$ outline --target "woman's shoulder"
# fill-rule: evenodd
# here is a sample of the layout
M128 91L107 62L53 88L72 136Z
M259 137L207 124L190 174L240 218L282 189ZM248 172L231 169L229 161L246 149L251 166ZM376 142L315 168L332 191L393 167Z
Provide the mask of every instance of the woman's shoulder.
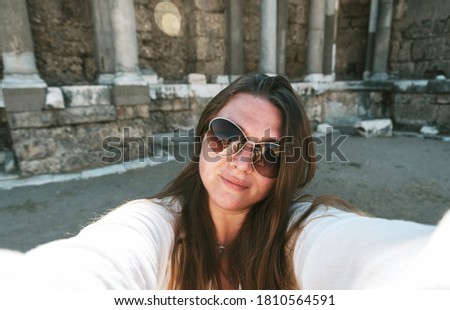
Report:
M95 220L83 229L84 230L106 224L111 224L136 227L147 226L156 221L158 223L164 226L163 223L172 223L177 213L179 203L174 199L138 199L125 202L122 204L107 212Z
M139 199L132 200L125 202L117 207L114 211L119 210L123 210L140 212L145 211L143 212L148 212L155 213L153 212L166 213L173 213L178 211L180 207L177 199L168 197L169 198L159 199L155 198Z

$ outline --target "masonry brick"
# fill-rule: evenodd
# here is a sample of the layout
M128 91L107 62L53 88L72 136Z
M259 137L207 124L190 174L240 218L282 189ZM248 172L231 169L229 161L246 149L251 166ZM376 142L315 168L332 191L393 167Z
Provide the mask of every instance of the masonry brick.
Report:
M116 111L114 106L93 106L89 107L82 107L68 108L64 110L57 112L57 118L58 124L63 126L66 125L101 122L110 121L115 121L117 117L116 115Z

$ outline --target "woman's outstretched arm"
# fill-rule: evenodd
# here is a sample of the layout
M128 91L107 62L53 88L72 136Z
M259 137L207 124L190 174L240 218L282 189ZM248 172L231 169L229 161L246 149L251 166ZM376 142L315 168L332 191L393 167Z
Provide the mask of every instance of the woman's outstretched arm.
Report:
M163 206L148 200L137 200L122 205L99 220L87 226L76 236L72 238L54 241L40 246L24 254L13 252L0 252L0 262L4 261L9 265L0 267L0 288L23 288L38 289L42 288L57 289L153 289L164 288L166 280L166 270L169 261L173 239L173 230L172 226L173 214Z
M322 207L308 218L305 228L297 240L294 255L294 264L297 278L302 288L307 289L367 289L390 288L450 288L450 268L441 258L449 253L450 243L450 234L446 234L450 229L450 213L443 219L438 227L405 221L366 217L332 208ZM442 270L430 276L430 272L426 271L434 265L433 269Z

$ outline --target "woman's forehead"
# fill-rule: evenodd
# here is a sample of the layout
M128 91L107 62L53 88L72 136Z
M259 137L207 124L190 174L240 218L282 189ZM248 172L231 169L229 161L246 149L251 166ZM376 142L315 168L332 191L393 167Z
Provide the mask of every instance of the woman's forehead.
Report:
M244 132L247 136L257 138L260 140L280 140L282 133L282 117L279 108L266 99L261 97L243 93L235 95L218 113L217 116L227 118L234 122L243 129Z

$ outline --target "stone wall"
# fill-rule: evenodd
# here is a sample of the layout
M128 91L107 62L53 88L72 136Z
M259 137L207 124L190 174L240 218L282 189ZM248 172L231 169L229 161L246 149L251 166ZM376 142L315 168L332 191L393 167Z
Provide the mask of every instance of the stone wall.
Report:
M336 46L336 64L335 71L337 80L361 80L365 67L366 51L367 47L368 25L370 10L370 0L363 0L359 1L349 0L339 0L338 22Z
M302 77L306 74L307 44L307 33L308 13L307 0L290 0L288 8L288 27L286 51L286 65L285 72L287 76L294 79Z
M445 75L448 79L450 76L450 17L449 2L441 0L431 0L427 1L413 0L396 0L391 39L390 69L394 74L400 78L417 78L433 79L438 75Z
M259 11L254 9L259 6L260 0L248 0L243 3L243 30L244 52L244 72L257 72L259 68L259 37L260 33L259 16Z
M82 0L78 1L68 0L58 0L38 1L28 0L27 2L30 22L34 44L34 48L37 66L41 76L49 85L70 85L91 84L95 81L96 75L96 67L93 53L94 41L94 37L89 4L89 0Z
M188 16L184 10L183 1L172 1L180 14L179 27L178 31L174 31L168 35L160 27L156 22L155 13L155 5L161 1L136 0L135 5L137 34L139 50L139 58L141 69L146 69L151 68L161 76L168 80L181 80L187 72L188 34Z
M450 82L445 80L431 80L418 83L413 87L406 88L402 87L396 87L393 97L392 116L396 128L402 130L419 131L421 127L426 125L431 126L436 126L442 134L450 134Z
M187 73L196 72L208 75L208 76L221 74L225 74L226 48L226 33L225 0L214 0L210 1L204 0L190 0L191 4L184 7L187 11L188 21L188 27L187 44L188 54Z
M197 72L213 75L225 73L225 8L225 0L178 0L170 1L177 7L180 17L180 32L175 35L166 35L155 22L155 7L161 0L134 0L135 4L140 67L144 71L151 68L160 76L169 81L181 81L188 73ZM27 0L28 8L38 69L43 79L50 85L69 85L94 84L97 73L93 52L94 41L89 0L53 0L43 1ZM405 79L427 79L442 74L450 77L450 16L449 3L442 0L395 0L391 34L389 73L393 76ZM340 0L338 16L336 72L337 80L361 80L365 65L368 25L370 10L370 0ZM307 0L289 0L288 31L286 53L286 74L291 80L304 77L306 66ZM243 1L244 51L244 72L254 72L258 70L259 58L259 0ZM3 65L0 59L0 79L3 74Z
M161 143L155 140L168 135L177 129L186 132L194 128L202 111L209 100L224 88L227 84L182 84L154 84L150 86L149 95L151 99L150 104L122 105L112 105L111 86L69 86L48 88L52 92L61 91L63 104L53 105L48 99L45 110L32 112L9 112L5 122L5 113L0 108L0 128L6 129L3 147L11 147L12 140L18 167L22 175L69 172L108 165L112 163L125 162L138 158L143 160L155 150ZM442 134L450 134L450 82L443 80L420 81L366 82L304 83L300 82L291 84L301 98L313 127L320 123L328 123L345 133L354 133L353 127L358 120L382 118L392 118L396 130L411 130L418 133L423 125L437 126Z
M142 105L114 106L111 100L111 86L67 86L59 88L63 95L64 104L57 107L47 104L45 110L32 112L11 112L7 115L11 137L14 142L14 150L19 170L22 175L69 172L104 166L113 163L122 162L153 155L153 148L145 144L145 152L132 142L138 140L146 141L157 134L168 132L178 129L190 129L194 127L207 101L223 88L221 84L190 85L186 84L159 84L152 87L150 91L151 103ZM121 157L109 156L108 151L120 149ZM103 139L120 138L120 142L108 144Z

